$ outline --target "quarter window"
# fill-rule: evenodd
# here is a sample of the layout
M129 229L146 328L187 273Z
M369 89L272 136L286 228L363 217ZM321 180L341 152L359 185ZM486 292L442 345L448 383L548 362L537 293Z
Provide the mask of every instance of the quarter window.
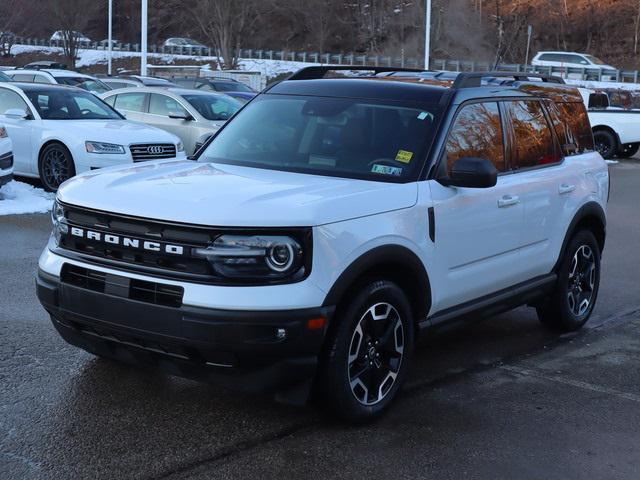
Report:
M504 146L500 112L497 101L467 105L460 111L448 136L446 147L446 157L447 173L450 173L453 165L460 157L476 157L490 160L499 172L504 172L506 168L504 153Z
M151 94L149 108L149 113L157 115L167 116L175 114L187 115L186 110L182 107L178 101L165 95L157 94Z
M549 107L550 115L558 138L563 147L562 149L565 156L575 154L579 154L595 150L594 147L593 137L586 109L582 103L554 102L550 102Z
M118 94L115 103L115 108L118 110L122 110L136 112L143 112L144 110L145 93L125 93L121 94Z
M553 135L546 118L542 103L538 101L528 100L522 101L504 102L510 118L513 132L512 166L514 170L556 163L560 161L560 156Z

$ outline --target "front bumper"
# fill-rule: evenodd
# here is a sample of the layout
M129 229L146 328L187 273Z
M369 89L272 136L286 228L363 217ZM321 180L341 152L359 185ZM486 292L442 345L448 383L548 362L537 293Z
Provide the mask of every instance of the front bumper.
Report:
M158 368L168 373L250 392L270 392L275 393L303 391L304 399L293 398L285 393L283 399L299 404L305 399L315 373L318 359L329 319L334 309L330 307L276 311L251 311L221 310L189 306L171 307L127 298L126 288L114 288L108 294L66 283L60 278L40 270L37 277L37 294L41 303L51 316L55 328L67 342L95 354L134 364ZM321 329L308 329L308 320L320 317L327 320Z
M10 182L13 178L13 172L10 170L5 171L1 170L0 171L0 187Z

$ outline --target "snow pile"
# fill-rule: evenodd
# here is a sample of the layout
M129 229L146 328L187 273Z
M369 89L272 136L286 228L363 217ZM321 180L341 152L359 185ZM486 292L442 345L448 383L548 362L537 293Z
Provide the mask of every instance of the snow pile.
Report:
M55 194L46 192L42 189L34 187L26 183L20 182L14 180L0 188L0 216L4 215L37 213L47 213L51 208Z
M565 79L565 82L568 84L589 89L620 89L625 90L636 91L640 90L640 84L632 83L613 82L595 81L587 81L571 79Z

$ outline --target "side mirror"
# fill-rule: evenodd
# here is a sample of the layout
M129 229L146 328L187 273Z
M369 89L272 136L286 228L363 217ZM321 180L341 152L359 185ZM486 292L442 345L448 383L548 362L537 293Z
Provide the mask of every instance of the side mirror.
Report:
M190 114L186 113L170 112L168 116L171 119L177 119L186 121L190 121L194 119Z
M12 108L14 109L9 109L4 112L4 116L5 116L12 119L21 120L26 120L30 118L30 116L26 110L21 109L17 108Z
M473 188L489 188L495 186L497 182L497 171L493 163L486 159L471 157L462 157L455 162L452 168L450 176L439 181L444 185L451 186Z

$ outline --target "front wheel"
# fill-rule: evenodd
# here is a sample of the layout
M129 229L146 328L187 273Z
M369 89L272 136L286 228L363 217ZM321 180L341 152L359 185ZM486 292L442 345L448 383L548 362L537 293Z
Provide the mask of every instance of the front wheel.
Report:
M545 304L537 308L538 317L543 324L555 330L566 332L577 330L583 326L589 318L595 305L599 288L600 276L600 249L595 237L590 230L581 230L574 235L567 248L558 271L558 279L554 291Z
M42 150L39 160L39 172L40 178L45 190L55 192L62 183L75 175L75 167L73 159L68 149L63 145L59 143L53 143L48 145Z
M609 131L605 130L597 130L593 133L594 137L594 141L596 150L600 153L602 157L606 159L610 159L614 157L618 149L618 143L616 138L614 134Z
M395 283L385 280L378 280L365 284L345 306L339 309L334 320L337 324L329 336L322 361L319 378L320 392L334 412L343 419L354 422L365 422L381 414L394 399L406 374L413 349L414 335L412 312L406 295Z

